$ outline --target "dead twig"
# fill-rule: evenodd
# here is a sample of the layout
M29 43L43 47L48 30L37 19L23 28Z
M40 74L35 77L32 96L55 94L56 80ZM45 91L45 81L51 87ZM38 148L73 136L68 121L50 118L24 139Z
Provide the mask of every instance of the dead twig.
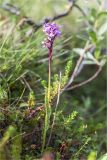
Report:
M74 3L73 2L69 4L67 11L64 12L60 14L54 16L50 18L51 17L47 17L43 20L38 23L36 23L31 19L27 17L24 17L19 23L19 27L22 27L25 23L33 27L34 31L36 31L41 27L42 27L44 23L46 23L54 21L64 17L68 15L69 15L69 14L71 11L73 7Z
M40 27L42 27L44 23L51 22L57 20L66 16L69 15L73 7L75 2L73 1L72 0L69 4L68 9L64 12L60 14L56 15L52 17L47 17L43 20L37 23L34 22L36 21L34 21L30 18L25 16L21 19L18 25L20 27L21 27L25 24L29 24L28 25L33 27L33 32L37 31ZM1 8L13 14L16 14L18 17L20 14L20 13L19 9L15 6L9 3L7 3L2 5L1 4Z
M84 55L87 51L91 50L89 49L93 47L92 43L91 45L89 45L89 41L87 41L83 51L80 56L75 67L72 75L71 76L70 80L69 81L62 90L62 92L61 93L65 91L72 83L74 80L74 79L77 75L78 70L81 63L84 57Z
M29 116L28 114L27 118L25 118L26 121L27 119L27 121L33 118L40 112L44 110L44 105L43 105L41 106L40 106L35 109L29 109Z
M18 7L9 3L2 3L4 4L0 5L0 9L1 8L9 12L18 16L20 15L20 11Z
M76 88L80 87L90 82L96 78L99 74L101 72L102 68L100 65L97 70L94 74L93 76L92 76L88 79L78 84L74 85L73 86L66 89L68 92L68 90L72 90Z

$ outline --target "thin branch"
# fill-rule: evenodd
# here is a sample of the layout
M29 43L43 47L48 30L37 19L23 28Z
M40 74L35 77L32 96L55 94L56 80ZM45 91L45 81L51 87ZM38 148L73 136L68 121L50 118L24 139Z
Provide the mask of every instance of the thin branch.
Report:
M71 11L74 4L73 2L71 3L70 4L66 12L60 14L53 17L54 18L49 19L49 21L54 21L58 19L62 18L66 16L68 16Z
M68 92L68 90L72 90L76 88L80 87L90 82L96 78L99 74L101 72L102 68L103 67L99 66L97 71L95 72L93 76L92 76L88 79L82 82L71 87L66 89Z
M20 15L20 11L18 7L9 3L5 2L7 3L2 3L4 4L0 5L0 9L1 8L9 12L18 16Z
M69 81L65 86L61 93L65 91L72 83L74 80L74 79L77 75L78 70L81 63L84 57L84 54L89 50L91 50L89 49L93 47L92 43L91 45L89 45L89 41L87 41L83 51L80 56L75 67L72 75L71 76L71 77Z
M85 22L86 25L89 26L90 26L90 23L87 19L87 15L81 7L76 4L74 4L74 7L78 9L78 12L79 10L81 14L82 14L86 21Z
M31 19L27 17L25 17L19 22L19 26L25 25L23 24L26 23L31 26L33 27L34 31L36 31L41 27L42 27L44 23L51 22L57 20L66 16L69 15L73 7L74 3L73 2L71 3L70 4L67 10L67 11L60 14L54 16L50 18L51 17L47 17L43 20L38 23L36 23Z
M25 16L24 18L23 16L23 20L22 18L18 25L20 27L22 27L25 23L33 27L34 30L32 31L36 31L43 26L43 24L47 22L51 22L59 19L69 15L73 7L75 2L73 1L69 3L68 9L64 12L60 14L54 16L50 18L51 17L47 17L43 20L37 23L34 22L36 21L34 21L30 18ZM8 3L1 5L0 7L5 10L13 14L16 14L18 17L20 14L20 13L17 7Z
M74 4L74 8L75 7L81 12L84 17L87 17L86 13L84 11L81 7L76 4Z
M24 77L21 77L26 86L29 90L29 91L33 91L32 90L29 84Z
M13 141L13 139L17 139L16 138L26 134L26 132L24 132L22 133L17 135L13 137L6 142L10 143L8 142Z

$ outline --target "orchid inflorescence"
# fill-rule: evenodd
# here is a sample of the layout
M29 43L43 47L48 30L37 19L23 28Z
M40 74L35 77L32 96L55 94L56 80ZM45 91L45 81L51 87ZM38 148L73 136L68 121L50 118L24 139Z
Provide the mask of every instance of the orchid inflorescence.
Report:
M51 68L52 58L53 44L55 39L61 35L60 26L53 22L51 23L45 23L43 26L43 32L46 34L47 38L48 39L45 39L43 43L44 47L46 47L48 50L48 87L47 87L45 92L46 94L45 106L46 110L45 123L43 135L43 139L42 152L43 153L46 142L47 130L48 129L47 126L49 126L51 114L51 103L50 105L51 101ZM50 137L48 142L49 143L50 141Z
M50 54L49 55L51 58L52 54L51 56L52 53L53 43L55 39L55 38L60 37L61 33L60 28L62 26L57 25L57 24L53 22L51 23L45 23L43 26L43 30L47 37L48 38L44 40L43 45L44 47L48 48Z

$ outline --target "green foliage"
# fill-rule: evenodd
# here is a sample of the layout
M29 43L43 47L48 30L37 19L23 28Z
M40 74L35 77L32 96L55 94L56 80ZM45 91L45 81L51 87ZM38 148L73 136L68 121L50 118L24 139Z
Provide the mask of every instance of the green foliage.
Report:
M77 111L73 111L71 114L71 115L68 116L65 120L64 125L70 126L69 125L69 123L70 125L75 118L78 113Z
M9 126L8 130L7 130L2 139L0 142L0 149L3 148L9 139L13 134L15 130L13 126Z
M88 159L89 160L96 160L97 154L95 151L93 151L89 154Z
M72 4L64 1L43 1L43 5L41 5L41 1L37 0L25 1L20 0L18 1L10 0L9 2L21 8L19 17L6 11L1 8L0 19L0 98L0 160L39 160L48 151L55 156L55 159L60 160L64 159L65 160L69 159L76 160L84 159L91 160L107 160L106 149L105 131L106 124L104 123L105 119L106 106L105 103L105 70L107 57L106 56L106 42L107 21L106 23L107 12L102 8L103 4L102 0L90 2L84 2L76 0L75 2L80 8L73 6L74 8L69 15L57 21L57 23L61 25L62 34L60 38L55 42L53 52L51 81L51 85L48 89L48 71L48 58L47 51L41 47L41 43L44 39L42 29L35 32L32 27L27 24L22 24L21 28L19 25L22 21L22 17L32 17L36 23L45 16L50 17L61 12L65 13L66 5ZM84 53L84 58L77 76L71 85L71 87L76 84L82 82L91 76L101 64L102 71L96 80L87 85L71 91L63 93L61 92L71 77L79 58ZM92 46L91 50L85 51L85 44L87 43ZM4 4L4 0L0 0L0 4ZM48 92L50 92L50 97L48 96ZM32 31L32 34L28 34Z
M13 126L9 126L9 127L5 133L4 133L3 137L0 141L0 159L5 160L6 160L8 156L8 159L10 157L8 147L7 148L7 143L10 137L12 137L15 131L15 128Z
M36 105L36 101L34 92L32 90L29 94L28 101L28 106L31 107L35 106Z
M8 96L6 90L2 87L0 85L0 104L1 104L8 99Z
M107 154L103 154L105 155L101 156L99 160L106 160L107 158Z
M12 160L16 159L14 160L20 160L21 158L22 147L21 134L16 133L18 134L14 137L13 137L12 141L11 150Z

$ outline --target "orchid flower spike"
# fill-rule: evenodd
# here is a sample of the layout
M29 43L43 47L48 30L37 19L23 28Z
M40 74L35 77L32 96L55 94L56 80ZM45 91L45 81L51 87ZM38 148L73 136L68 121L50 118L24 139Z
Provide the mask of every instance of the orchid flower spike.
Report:
M51 23L45 23L43 26L43 32L46 34L47 38L43 43L44 47L49 48L47 49L52 49L53 45L53 43L55 39L56 38L61 36L61 31L60 30L61 26L57 25L57 24L53 22Z

